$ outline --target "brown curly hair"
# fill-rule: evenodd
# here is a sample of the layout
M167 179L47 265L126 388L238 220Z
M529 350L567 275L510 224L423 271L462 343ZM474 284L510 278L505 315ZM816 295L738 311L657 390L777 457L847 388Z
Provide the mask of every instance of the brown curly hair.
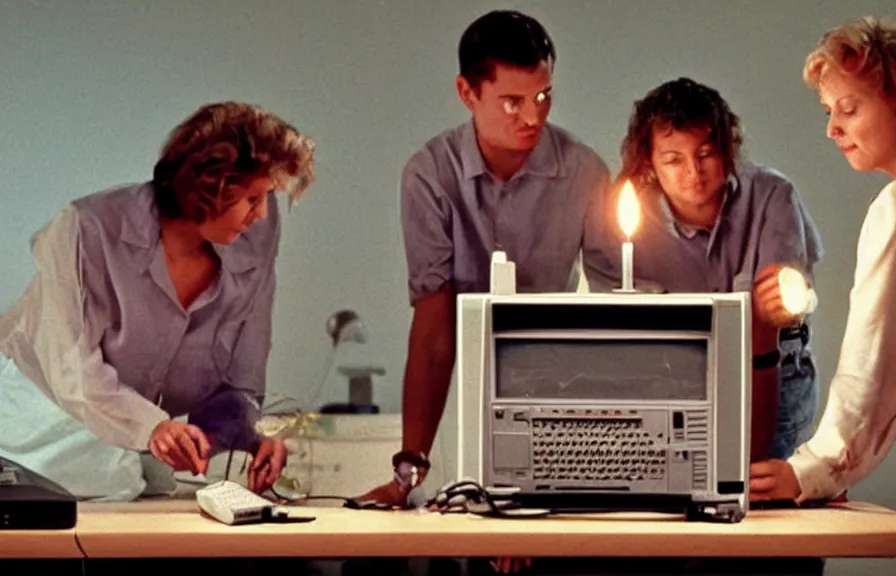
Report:
M271 177L278 189L288 192L290 206L314 180L313 159L315 145L312 140L300 134L296 128L258 106L239 102L228 101L204 105L172 131L163 147L153 173L155 200L161 218L188 219L198 223L218 217L237 200L232 194L233 186L245 186L258 177Z
M651 160L654 129L672 129L680 131L709 129L710 137L722 159L727 173L732 173L740 157L743 138L739 117L733 113L727 103L716 90L687 78L678 78L654 88L642 99L635 102L628 126L627 133L621 146L622 167L616 181L617 186L630 179L639 191L653 187Z
M896 103L896 20L866 16L848 22L825 33L807 58L803 70L803 77L806 83L813 88L817 88L824 74L832 68L864 80L880 90L884 96L892 102Z

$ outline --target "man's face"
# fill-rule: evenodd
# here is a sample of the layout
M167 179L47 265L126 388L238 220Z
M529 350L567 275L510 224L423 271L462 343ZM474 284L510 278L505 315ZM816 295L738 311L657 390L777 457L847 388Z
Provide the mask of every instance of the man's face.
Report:
M472 113L480 143L485 146L502 150L524 152L531 151L538 142L551 108L552 72L550 62L543 61L534 68L520 68L498 63L495 67L493 79L485 79L476 90L462 77L457 78L457 88L462 101Z

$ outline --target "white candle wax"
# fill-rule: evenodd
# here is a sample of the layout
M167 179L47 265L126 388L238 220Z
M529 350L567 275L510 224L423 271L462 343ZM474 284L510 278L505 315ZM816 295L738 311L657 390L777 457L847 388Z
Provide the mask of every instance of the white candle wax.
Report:
M633 243L629 241L622 243L622 291L633 291Z

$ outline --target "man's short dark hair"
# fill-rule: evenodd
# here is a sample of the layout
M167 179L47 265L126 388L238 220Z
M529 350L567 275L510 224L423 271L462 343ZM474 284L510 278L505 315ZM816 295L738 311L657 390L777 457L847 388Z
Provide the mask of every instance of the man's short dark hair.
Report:
M458 50L460 73L475 90L483 81L493 79L495 67L497 63L523 68L534 68L542 62L548 61L552 66L556 59L555 47L550 37L542 25L536 20L517 11L500 10L487 13L470 24L461 37Z

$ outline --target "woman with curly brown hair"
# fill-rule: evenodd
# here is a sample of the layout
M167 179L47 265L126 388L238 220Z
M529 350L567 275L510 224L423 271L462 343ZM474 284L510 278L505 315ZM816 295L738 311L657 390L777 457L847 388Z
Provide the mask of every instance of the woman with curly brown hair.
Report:
M894 179L880 191L868 209L858 241L856 265L850 295L848 316L838 364L830 388L826 407L815 434L789 458L756 463L751 468L751 498L759 500L782 499L820 499L837 497L874 471L896 443L896 257L896 20L867 17L846 23L824 34L815 49L808 55L803 72L806 83L818 92L823 110L828 117L827 136L835 142L854 171L881 172Z
M622 168L602 213L606 219L600 243L585 248L607 256L585 260L590 287L618 286L620 275L618 224L613 220L618 193L626 180L637 190L643 216L634 241L639 254L634 259L635 288L646 291L669 292L720 292L745 291L753 293L753 343L754 361L751 459L786 458L811 432L816 412L818 389L815 367L809 345L809 329L803 317L785 310L776 277L783 266L795 268L811 281L815 266L822 256L822 241L793 183L780 172L748 161L742 153L743 133L740 120L717 90L685 77L662 83L635 104L622 147Z
M26 292L0 320L0 455L44 476L82 498L133 499L148 489L144 468L156 468L151 456L176 470L205 474L211 454L222 449L246 450L254 456L248 479L250 488L260 493L273 485L285 462L283 441L261 437L254 429L265 387L280 226L275 191L287 191L290 204L313 182L313 143L281 119L256 106L232 101L203 106L174 130L162 150L151 181L98 192L70 202L31 241L37 271ZM175 420L189 415L188 423Z

